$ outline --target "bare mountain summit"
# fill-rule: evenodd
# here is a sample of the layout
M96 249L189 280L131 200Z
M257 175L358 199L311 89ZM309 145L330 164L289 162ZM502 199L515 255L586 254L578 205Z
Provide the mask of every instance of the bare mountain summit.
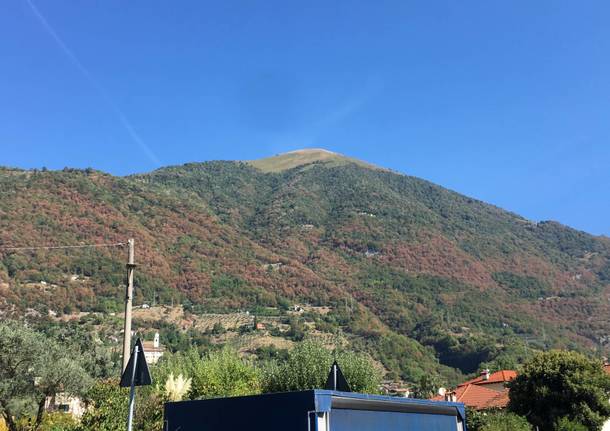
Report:
M321 163L330 166L338 166L353 163L361 166L376 169L380 169L375 166L357 159L348 157L325 149L314 148L312 149L304 149L296 150L276 155L277 156L250 161L247 163L264 172L279 172L291 169L297 167L314 163Z

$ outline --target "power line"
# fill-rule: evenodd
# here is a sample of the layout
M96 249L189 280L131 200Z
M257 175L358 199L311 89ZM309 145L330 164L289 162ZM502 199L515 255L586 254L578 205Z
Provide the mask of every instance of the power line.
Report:
M116 247L122 247L126 245L126 243L104 243L100 244L94 244L72 245L45 246L34 246L16 247L12 246L6 247L0 247L0 251L18 251L41 250L69 249L89 248Z

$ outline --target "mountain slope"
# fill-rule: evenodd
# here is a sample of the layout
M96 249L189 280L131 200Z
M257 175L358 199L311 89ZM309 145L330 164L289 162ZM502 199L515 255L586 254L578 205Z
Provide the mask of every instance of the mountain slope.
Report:
M186 302L197 312L221 312L244 309L262 313L267 306L285 310L289 304L305 302L332 308L325 316L307 316L319 331L345 333L354 348L370 351L392 372L414 382L427 372L449 379L475 371L481 363L506 365L527 355L530 348L573 347L588 351L607 351L610 248L608 239L594 237L553 222L533 223L518 216L419 179L376 168L332 153L306 151L253 162L206 162L163 168L148 174L119 178L93 171L40 172L0 170L0 244L18 245L122 241L134 235L139 257L137 301ZM22 309L120 309L123 251L101 249L78 252L0 253L0 297ZM70 281L69 274L84 274L78 282ZM39 288L41 279L54 287Z

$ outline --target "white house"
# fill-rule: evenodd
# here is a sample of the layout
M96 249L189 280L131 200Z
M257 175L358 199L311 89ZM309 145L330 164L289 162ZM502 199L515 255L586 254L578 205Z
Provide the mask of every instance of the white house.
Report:
M78 419L82 417L85 411L85 405L81 398L70 395L64 392L60 392L52 396L47 397L45 400L45 410L49 412L54 412L56 411L68 413Z
M158 332L156 332L153 341L145 341L142 343L145 355L146 360L149 365L156 364L163 355L165 351L164 346L160 344L160 337Z

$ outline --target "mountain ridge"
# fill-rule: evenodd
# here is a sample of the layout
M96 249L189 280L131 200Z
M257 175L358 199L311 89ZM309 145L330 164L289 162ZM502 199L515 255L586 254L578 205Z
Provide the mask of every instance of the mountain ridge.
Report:
M266 173L277 173L285 170L297 168L317 163L331 163L336 160L340 160L341 164L354 163L360 166L381 170L404 176L410 176L409 174L378 166L365 161L322 148L302 148L252 160L213 160L190 162L181 164L164 166L151 171L121 175L114 175L108 172L91 168L79 168L65 167L60 169L34 168L24 168L0 165L0 171L5 174L16 174L23 173L72 171L89 172L120 178L138 177L152 174L157 171L188 166L195 166L218 162L244 163L254 167ZM470 197L466 194L450 189L428 180L422 179L436 186L467 197L497 208L512 214L529 223L544 223L551 222L595 237L603 240L610 241L610 236L605 234L596 234L569 225L553 219L538 220L530 219L514 211L478 198ZM312 154L305 159L289 161L290 166L273 166L276 161L288 156L301 154ZM271 166L265 168L267 164Z
M330 162L312 160L312 150L293 167L266 172L246 162L214 161L161 168L150 173L118 177L92 170L24 171L23 175L0 169L0 245L19 245L121 241L134 235L138 245L137 302L152 298L158 303L183 302L194 310L213 312L246 309L254 312L299 301L332 308L328 315L307 317L318 331L342 331L354 348L368 350L392 372L411 382L428 373L448 379L472 371L482 364L511 365L533 348L570 347L592 352L607 352L609 326L603 316L610 312L607 299L610 295L610 242L553 222L533 223L517 215L417 178L340 159L330 152ZM23 254L0 252L0 301L18 310L121 309L122 258L108 249L73 254L41 252ZM85 281L74 284L68 274L85 274ZM40 288L40 280L55 287Z

